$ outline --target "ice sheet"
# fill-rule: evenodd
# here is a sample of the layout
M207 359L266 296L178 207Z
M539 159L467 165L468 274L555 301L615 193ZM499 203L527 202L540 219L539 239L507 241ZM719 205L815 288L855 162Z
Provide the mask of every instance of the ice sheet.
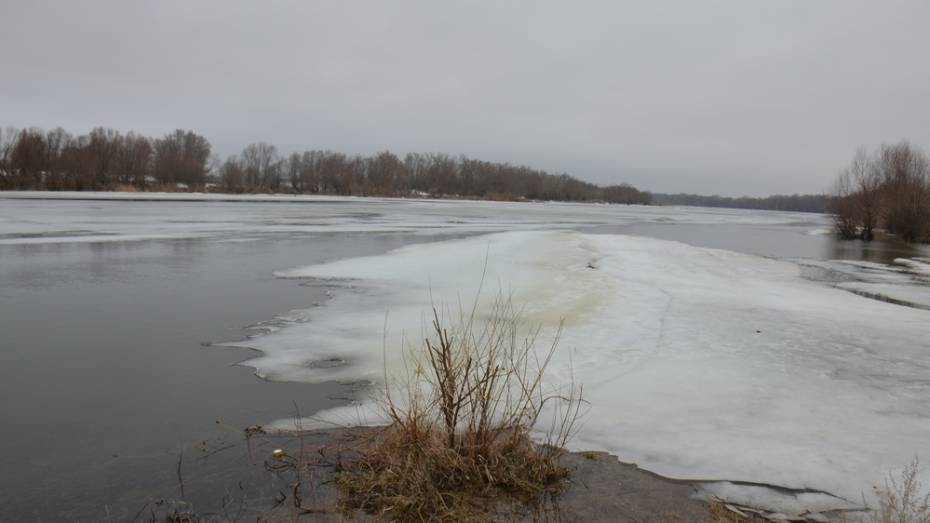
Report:
M831 283L837 287L872 299L881 300L900 305L926 309L930 310L930 267L923 258L896 258L893 264L884 264L872 262L847 260L802 260L798 261L806 268L814 268L820 270L812 278Z
M897 304L930 310L930 286L913 284L891 284L855 282L837 284L839 288L846 289L864 296Z
M0 192L0 245L200 238L224 240L240 238L329 233L404 233L422 235L461 234L515 230L573 228L592 226L614 226L634 223L689 224L796 225L802 227L825 224L828 220L822 215L728 209L581 204L545 202L501 202L293 195L239 195L184 193L50 192Z
M913 259L905 258L896 258L894 262L905 267L910 271L921 276L930 277L930 260L923 258L917 258Z
M567 328L546 382L554 388L573 379L583 384L592 407L572 448L606 450L661 474L680 478L740 480L827 491L852 501L868 497L889 471L920 455L926 463L930 433L930 342L927 337L930 313L865 298L800 277L797 264L652 239L549 231L506 233L406 247L381 256L359 258L284 271L278 276L313 279L342 286L327 305L311 310L308 320L243 343L264 353L248 363L270 379L309 381L380 381L384 371L398 372L403 335L417 340L430 304L474 297L487 256L486 290L501 287L513 292L514 300L527 306L527 319L552 327L563 316ZM321 413L322 419L345 420L371 415L370 404Z

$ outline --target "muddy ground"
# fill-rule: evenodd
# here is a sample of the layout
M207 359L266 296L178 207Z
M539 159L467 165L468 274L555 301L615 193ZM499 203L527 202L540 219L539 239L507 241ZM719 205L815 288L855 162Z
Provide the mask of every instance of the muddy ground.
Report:
M134 513L124 513L127 521L371 521L379 518L359 511L347 512L340 506L339 492L332 482L341 461L349 459L354 442L369 437L373 428L313 431L296 434L267 434L255 429L240 445L211 448L211 442L205 442L199 452L179 460L173 483ZM500 521L688 522L711 521L706 502L698 499L699 487L689 482L667 479L622 462L607 453L584 452L566 454L560 459L572 473L558 494L541 500L535 507L501 503L495 518ZM280 460L272 456L279 448L286 453ZM298 479L297 469L303 470Z

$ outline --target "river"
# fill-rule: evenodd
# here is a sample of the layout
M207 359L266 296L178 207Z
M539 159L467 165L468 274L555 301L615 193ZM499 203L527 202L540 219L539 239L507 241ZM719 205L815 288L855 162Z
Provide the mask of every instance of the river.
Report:
M508 203L348 198L239 197L171 195L0 193L0 329L4 339L0 353L0 416L4 421L4 445L0 446L0 519L14 521L128 520L148 497L173 489L173 468L180 450L240 439L244 427L344 406L355 390L326 379L259 379L253 366L237 364L256 355L252 350L218 345L239 339L256 348L291 326L304 322L342 292L337 286L275 277L276 271L381 255L402 247L509 232L570 231L592 236L621 235L669 241L700 248L719 249L797 264L806 278L824 286L850 285L846 290L879 289L871 294L919 307L926 299L925 280L894 260L911 260L920 268L929 254L924 250L894 242L841 242L829 235L829 219L821 215L738 210L551 203Z

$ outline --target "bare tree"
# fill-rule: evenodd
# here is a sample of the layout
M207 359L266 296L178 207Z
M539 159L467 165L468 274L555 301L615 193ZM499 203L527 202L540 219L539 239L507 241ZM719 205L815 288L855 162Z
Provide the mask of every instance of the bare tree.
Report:
M284 171L292 190L295 192L300 193L304 192L303 179L301 175L303 167L303 158L301 154L295 152L291 154L285 162Z
M281 163L275 146L262 142L251 144L244 148L240 156L241 166L245 175L245 183L248 188L277 190L280 186L281 170Z
M119 141L116 162L115 173L116 179L119 183L144 188L147 184L147 179L150 174L152 160L153 148L149 138L130 132Z
M15 147L17 138L19 134L18 130L12 127L8 127L5 129L0 128L0 187L13 187L13 174L11 160L12 151Z
M387 150L378 154L368 162L368 168L367 177L369 184L369 191L374 194L389 195L396 194L404 189L406 174L404 165L397 156Z
M219 167L220 186L225 192L236 193L243 192L245 177L241 166L238 160L235 156L231 156Z
M368 157L321 150L295 152L282 159L274 145L260 142L249 145L236 157L221 162L212 157L210 142L192 131L177 130L155 140L132 132L124 135L115 130L97 127L85 135L73 136L59 128L45 133L37 129L0 131L0 187L87 190L133 186L144 190L152 183L193 188L203 187L210 176L214 176L224 191L280 191L284 182L289 190L297 193L404 195L414 194L501 199L595 200L622 203L649 203L651 195L624 184L602 187L576 179L566 174L554 174L524 166L497 163L444 154L409 153L403 160L387 150Z
M34 128L21 130L10 154L10 164L13 175L13 186L20 189L37 188L41 187L44 175L48 172L49 168L45 135L41 130Z
M893 145L883 144L875 155L871 155L864 149L858 150L849 167L842 171L836 182L831 208L834 215L836 231L844 238L859 238L867 241L873 238L876 229L880 228L909 242L930 240L930 162L922 151L903 141Z
M155 142L153 172L155 179L161 183L175 184L180 183L190 186L201 186L205 183L207 171L207 163L210 157L211 146L205 138L191 131L184 131L179 129Z
M833 207L837 232L844 238L859 238L868 241L874 238L874 231L878 224L882 203L882 178L875 159L871 157L866 148L858 148L849 166L841 174L836 183Z
M888 203L886 207L886 228L906 241L926 241L930 232L927 221L930 216L928 197L930 190L930 163L924 151L912 147L906 140L894 145L885 144L880 148L878 168L882 176L885 189L885 197Z

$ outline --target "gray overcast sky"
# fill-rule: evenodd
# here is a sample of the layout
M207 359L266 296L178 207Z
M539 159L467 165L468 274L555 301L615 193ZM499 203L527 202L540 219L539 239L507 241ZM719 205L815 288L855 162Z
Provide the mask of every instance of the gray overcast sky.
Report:
M284 1L0 0L0 125L62 127L81 134L98 125L156 135L178 127L194 129L208 137L221 157L262 139L287 152L317 147L365 154L380 150L462 153L472 157L530 165L600 183L628 182L647 190L751 195L823 191L857 147L907 138L920 147L930 147L930 1L774 0L608 2Z

